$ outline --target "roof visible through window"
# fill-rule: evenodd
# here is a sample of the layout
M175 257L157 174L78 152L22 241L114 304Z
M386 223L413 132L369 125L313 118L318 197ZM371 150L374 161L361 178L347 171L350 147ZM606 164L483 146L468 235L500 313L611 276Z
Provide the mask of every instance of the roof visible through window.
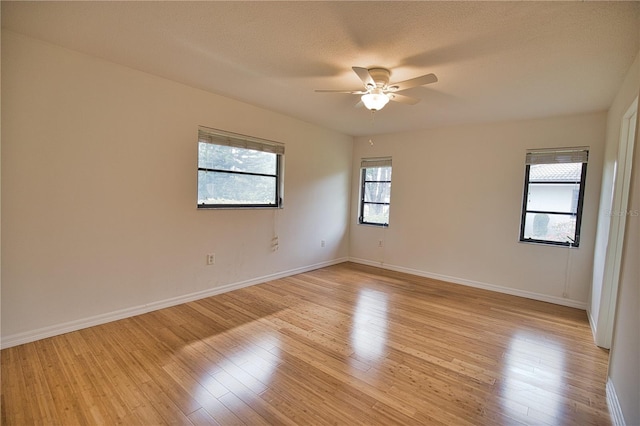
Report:
M561 163L559 164L541 164L531 165L529 178L530 182L545 182L549 181L564 182L579 182L581 177L582 163Z

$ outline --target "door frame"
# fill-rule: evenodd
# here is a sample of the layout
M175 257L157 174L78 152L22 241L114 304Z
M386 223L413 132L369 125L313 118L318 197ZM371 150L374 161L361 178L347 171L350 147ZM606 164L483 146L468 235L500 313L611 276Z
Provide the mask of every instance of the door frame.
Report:
M623 246L626 223L628 203L630 192L631 172L633 160L633 151L636 138L636 132L638 108L638 97L636 97L623 116L613 183L613 195L611 211L607 212L611 217L605 259L601 297L599 303L599 311L595 333L595 340L597 345L604 348L610 348L612 340L613 333Z

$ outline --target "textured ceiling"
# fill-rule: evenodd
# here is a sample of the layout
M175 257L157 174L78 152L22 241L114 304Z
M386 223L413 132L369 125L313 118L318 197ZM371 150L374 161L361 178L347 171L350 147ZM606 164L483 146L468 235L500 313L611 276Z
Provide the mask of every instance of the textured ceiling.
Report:
M2 27L169 79L266 108L353 135L397 132L464 123L534 118L607 109L640 47L640 2L298 2L2 2ZM380 66L392 69L392 83L428 73L436 73L440 82L401 93L423 99L415 106L391 103L373 117L366 109L353 107L359 100L355 95L315 93L314 89L360 89L362 84L350 68Z

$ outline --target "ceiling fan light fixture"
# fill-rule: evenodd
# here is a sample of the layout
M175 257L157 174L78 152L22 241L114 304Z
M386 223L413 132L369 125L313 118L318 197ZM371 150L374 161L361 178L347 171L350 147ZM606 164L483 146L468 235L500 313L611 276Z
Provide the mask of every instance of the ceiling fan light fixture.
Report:
M369 93L362 95L361 99L365 107L370 110L374 111L378 111L382 109L389 101L389 97L380 89L374 89Z

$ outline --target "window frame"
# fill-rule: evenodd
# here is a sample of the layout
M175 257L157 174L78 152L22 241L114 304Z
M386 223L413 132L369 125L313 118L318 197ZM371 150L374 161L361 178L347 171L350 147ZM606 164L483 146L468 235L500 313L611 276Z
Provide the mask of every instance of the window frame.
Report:
M569 149L533 150L527 152L527 156L522 203L519 242L578 248L580 245L580 238L585 190L588 156L588 148L571 148ZM527 206L529 197L529 187L532 183L546 185L565 185L569 183L579 184L576 212L565 212L538 210L527 210ZM564 242L533 238L525 238L526 215L534 213L571 216L576 218L573 241ZM575 182L569 181L560 181L530 182L530 171L531 165L540 164L561 164L564 163L581 163L580 180ZM554 161L550 160L532 163L528 159L530 154L545 154L552 158L554 153L558 155L559 161ZM580 161L566 160L563 155L570 155L575 152L584 152L584 160Z
M388 206L390 214L390 198L388 202L376 202L366 201L366 183L384 183L389 184L389 197L391 197L391 180L385 180L381 181L375 180L367 180L366 177L367 169L382 168L388 167L392 169L392 165L391 158L370 158L361 160L361 169L360 178L361 182L360 187L359 212L358 217L358 224L365 225L385 227L389 227L390 215L387 219L387 223L373 222L364 221L364 209L365 205L384 205Z
M277 142L268 140L200 126L198 129L198 147L200 143L207 143L212 145L225 146L232 148L240 148L255 151L273 153L276 157L276 167L275 174L200 167L200 154L198 151L197 183L199 187L200 182L199 172L220 173L244 176L257 176L274 178L275 191L274 203L224 203L209 204L197 202L197 209L245 209L268 208L283 208L283 190L284 148L284 144Z

